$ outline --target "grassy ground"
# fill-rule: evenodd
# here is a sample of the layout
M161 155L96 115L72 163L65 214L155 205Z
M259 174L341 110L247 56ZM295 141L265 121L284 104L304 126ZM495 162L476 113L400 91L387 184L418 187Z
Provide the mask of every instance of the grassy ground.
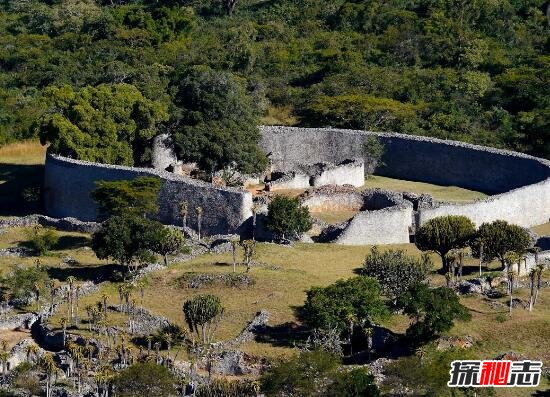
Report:
M546 236L550 235L550 222L547 222L547 223L533 227L530 229L532 230L540 236Z
M487 197L487 195L483 193L454 186L444 186L420 182L407 181L374 175L370 175L366 180L363 189L375 188L379 188L396 191L405 191L420 194L424 193L432 195L436 200L452 202L469 202Z
M231 254L200 256L188 262L174 264L147 277L143 306L157 314L163 315L185 328L181 307L184 301L200 293L213 293L220 297L226 309L224 318L216 335L218 340L234 338L258 311L265 309L270 312L269 329L267 340L249 342L242 347L245 352L259 356L274 357L287 356L295 353L294 342L301 337L294 309L303 303L306 291L313 286L325 286L337 280L355 275L370 247L323 244L296 244L293 248L269 244L259 244L254 260L257 264L250 273L255 282L254 286L238 289L218 285L196 289L190 289L178 283L178 279L187 272L208 273L228 273L232 271ZM547 304L550 300L550 289L543 289L540 295L540 303L532 314L520 308L514 311L512 318L508 318L506 307L493 309L482 298L475 296L462 298L463 303L471 309L473 317L471 322L458 324L447 334L461 336L472 335L476 342L472 349L475 355L481 358L491 358L508 351L515 351L533 359L541 359L550 364L550 352L546 344L550 337L550 308ZM63 280L70 275L74 275L80 280L92 279L101 273L109 274L117 267L97 259L91 251L84 246L88 236L76 233L61 233L64 243L47 256L40 258L41 264L51 267L50 276ZM80 303L81 315L86 318L84 307L99 302L102 294L108 295L109 303L119 303L117 282L105 282L98 293L84 297ZM8 229L0 238L0 247L21 245L26 239L25 229ZM5 273L14 262L32 267L36 258L1 258L0 269ZM396 315L384 325L401 334L407 328L408 318ZM415 246L410 244L385 246L380 249L402 248L412 255L421 255ZM126 315L111 313L108 320L111 324L125 327ZM469 259L464 274L475 274L478 269L475 259ZM82 263L76 266L63 265L61 259L68 254ZM64 307L51 320L52 325L59 328L61 317L66 316ZM431 285L444 285L443 277L434 273L430 278ZM86 323L71 331L89 336ZM141 298L136 290L131 298L141 305ZM436 267L440 266L439 257L432 255ZM526 298L527 290L520 290L517 295ZM20 337L5 333L0 333L0 337ZM497 395L512 396L505 391L498 391ZM240 266L236 271L245 272L244 268ZM490 270L494 270L497 264L492 264Z
M40 201L31 202L23 200L23 194L25 190L30 188L39 189L43 181L43 174L45 154L45 147L41 146L39 142L35 141L28 141L11 144L0 148L0 216L13 215L23 215L40 211Z

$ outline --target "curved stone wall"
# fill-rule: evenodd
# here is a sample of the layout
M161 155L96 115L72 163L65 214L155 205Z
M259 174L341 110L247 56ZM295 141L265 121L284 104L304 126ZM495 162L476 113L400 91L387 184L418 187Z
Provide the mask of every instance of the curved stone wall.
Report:
M72 217L85 221L94 221L97 216L97 209L89 194L95 187L95 182L101 180L117 180L132 179L138 176L154 176L163 180L159 194L159 210L158 219L165 224L182 225L182 220L179 214L178 205L184 199L189 205L188 226L197 229L197 219L194 209L198 206L203 207L202 231L206 234L226 234L239 232L245 221L251 217L252 195L247 191L231 188L223 188L168 172L146 168L125 167L80 161L54 155L47 154L45 169L44 196L46 213L57 218Z
M261 147L270 155L274 168L284 171L293 169L305 161L310 163L327 162L338 163L346 159L362 157L362 144L367 136L377 135L386 149L382 160L385 165L376 169L376 174L395 178L468 188L492 194L505 192L523 186L543 181L550 177L550 166L548 161L518 153L451 141L408 135L388 133L378 133L350 130L322 128L270 127L261 127L262 135Z
M366 132L362 131L323 128L261 127L262 133L261 147L270 155L274 169L288 170L307 159L310 163L323 162L337 162L362 155L362 144L367 136L377 135L384 145L383 166L376 170L376 174L395 178L468 188L496 195L487 199L465 204L442 204L433 208L418 208L417 223L421 224L432 217L454 214L465 215L477 224L500 219L524 226L531 226L548 222L550 215L550 162L524 154L452 141L399 134ZM388 233L381 228L379 233Z
M465 204L410 205L406 202L392 203L390 207L362 208L362 212L350 221L337 242L349 244L376 244L408 242L410 230L436 216L455 214L467 216L478 225L484 222L502 219L526 227L547 222L550 217L550 162L522 154L456 142L407 135L335 129L314 129L283 127L261 127L262 135L261 146L270 156L274 169L289 171L305 163L331 163L338 164L347 159L362 157L362 143L370 135L377 135L385 146L384 165L376 170L377 174L396 178L463 187L495 194L487 199ZM89 196L97 180L114 180L131 179L141 175L157 176L163 181L159 197L159 220L164 223L182 225L177 206L181 200L188 200L190 209L188 226L197 229L197 221L194 208L200 205L204 210L202 229L205 234L244 233L250 226L252 195L244 190L220 187L160 170L107 165L74 160L49 154L46 161L45 174L45 207L48 214L58 218L73 217L83 221L94 221L97 214L96 206Z

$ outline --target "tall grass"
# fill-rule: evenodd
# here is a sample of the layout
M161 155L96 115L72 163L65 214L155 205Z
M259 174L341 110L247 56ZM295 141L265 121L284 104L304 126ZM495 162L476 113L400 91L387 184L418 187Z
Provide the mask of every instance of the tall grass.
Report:
M23 164L40 164L44 163L46 147L41 145L38 140L26 140L8 144L0 148L0 163Z

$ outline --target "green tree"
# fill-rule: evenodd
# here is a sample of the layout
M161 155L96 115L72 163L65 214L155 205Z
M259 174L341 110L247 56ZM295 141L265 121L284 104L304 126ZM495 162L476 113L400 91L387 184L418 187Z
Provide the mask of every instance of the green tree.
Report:
M349 371L339 371L334 377L333 383L327 388L326 396L337 397L378 397L380 394L373 375L369 374L364 368L357 368Z
M230 167L245 173L257 173L263 171L267 164L267 158L258 146L260 137L257 113L254 104L237 78L230 73L215 71L207 67L197 66L178 74L173 101L177 109L174 137L179 157L185 161L196 162L202 170L212 173Z
M175 385L177 380L166 367L152 362L145 362L131 365L119 373L114 380L114 385L117 391L117 395L124 397L135 397L142 396L145 390L148 396L155 397L164 397L170 395L175 394Z
M262 390L269 396L283 396L287 395L304 396L318 396L323 395L321 391L326 389L330 383L330 379L336 370L341 361L339 356L322 350L303 351L299 355L287 361L282 361L273 366L262 378Z
M524 228L510 224L502 220L498 220L490 223L484 223L478 228L477 237L472 243L472 250L475 256L479 257L481 243L483 246L483 260L488 262L498 258L504 270L506 263L506 254L509 252L514 252L521 256L532 244L531 239L528 233Z
M146 99L136 87L128 84L102 84L96 87L88 86L76 91L69 86L49 87L44 90L44 96L51 107L35 124L35 129L39 133L42 144L49 143L49 149L54 153L82 160L124 165L145 164L150 160L150 149L152 140L158 133L159 124L169 118L166 106L160 102Z
M378 137L374 136L370 136L363 142L363 154L365 161L366 172L369 174L373 173L379 165L385 165L381 161L385 151L384 146Z
M181 251L185 249L185 240L183 235L180 231L166 227L159 227L156 229L157 233L153 238L152 250L156 253L163 256L165 266L169 265L167 255L176 253Z
M425 254L419 259L406 255L405 251L391 249L381 253L375 245L366 257L363 265L362 274L374 278L380 283L383 293L392 300L396 299L409 289L413 285L423 282L432 268L433 264L430 258Z
M35 226L28 232L29 244L36 252L40 256L47 254L59 241L59 235L54 229L50 228L44 228L40 226Z
M401 131L405 123L413 120L416 116L415 106L411 104L401 102L387 98L381 98L369 95L351 94L345 95L333 96L320 96L313 99L308 108L307 118L308 124L315 125L327 125L346 128L355 128L376 131Z
M49 279L47 272L43 267L31 267L13 266L10 272L5 277L1 279L1 284L3 289L8 292L11 303L20 306L25 306L34 301L41 295L42 291L46 292Z
M224 311L224 309L219 298L210 294L199 295L185 302L183 306L183 311L185 319L191 331L196 333L201 339L203 344L212 342L213 337Z
M442 266L441 273L446 274L449 270L449 266L447 254L453 249L462 248L466 246L473 238L475 234L475 227L471 220L464 216L459 216L452 215L448 216L444 216L431 219L425 223L418 229L415 239L415 244L420 250L427 251L427 250L437 252L440 256L442 260Z
M380 286L376 280L369 277L361 276L339 281L326 287L314 287L307 291L306 301L300 311L300 317L312 328L336 328L342 333L350 328L350 318L356 325L366 325L370 322L380 321L388 316L388 310L380 296Z
M266 221L266 227L274 233L278 237L282 239L289 238L294 239L311 228L312 224L308 208L301 206L298 198L294 198L278 195L271 202L268 206L268 213Z
M401 296L398 302L398 306L403 307L404 313L410 316L415 322L407 329L406 334L416 342L423 342L431 339L442 332L447 331L453 326L455 320L468 321L471 317L467 308L461 304L457 295L452 289L446 287L442 287L431 289L424 284L418 284L408 289L406 293Z
M101 220L113 215L131 214L144 217L156 214L158 211L158 195L161 185L161 179L153 177L138 177L132 180L110 181L100 181L96 182L97 187L91 192L91 197L98 205Z
M130 270L132 266L136 268L137 264L148 261L154 260L153 254L157 241L156 237L164 226L156 221L152 221L138 216L125 214L113 216L102 223L100 230L93 234L92 239L92 248L99 259L104 259L111 258Z

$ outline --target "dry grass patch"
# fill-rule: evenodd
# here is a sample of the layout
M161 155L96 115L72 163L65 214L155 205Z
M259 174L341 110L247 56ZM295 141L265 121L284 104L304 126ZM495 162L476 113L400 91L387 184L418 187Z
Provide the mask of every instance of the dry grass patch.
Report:
M441 201L456 202L470 202L479 199L483 199L488 196L483 193L454 186L444 186L421 182L410 181L397 179L374 175L370 175L366 180L363 189L380 188L400 192L406 191L418 194L430 194L437 200Z

